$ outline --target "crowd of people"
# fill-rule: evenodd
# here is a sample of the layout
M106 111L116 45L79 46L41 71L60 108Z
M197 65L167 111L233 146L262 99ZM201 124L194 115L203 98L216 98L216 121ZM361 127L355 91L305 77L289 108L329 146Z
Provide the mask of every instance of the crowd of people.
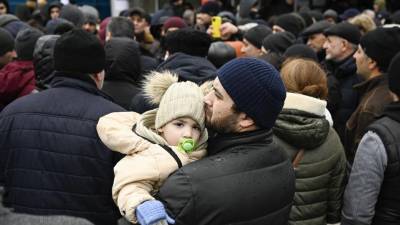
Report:
M250 0L230 1L216 0L200 1L198 8L183 0L170 0L158 11L151 13L137 6L121 11L119 16L100 18L98 10L92 6L28 0L11 11L7 0L0 0L0 224L86 224L103 225L124 224L159 225L163 224L198 225L244 224L249 225L354 225L400 225L400 184L400 4L394 0L357 1L353 0L267 1Z

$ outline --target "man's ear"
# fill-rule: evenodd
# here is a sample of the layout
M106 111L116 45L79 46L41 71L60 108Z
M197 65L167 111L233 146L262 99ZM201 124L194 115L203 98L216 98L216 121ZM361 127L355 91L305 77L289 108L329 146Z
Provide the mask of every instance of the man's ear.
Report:
M368 58L368 67L370 71L371 69L371 71L377 68L378 66L377 67L377 62L374 60L370 58Z
M247 129L251 128L255 126L255 123L253 119L249 117L246 113L242 112L239 113L239 118L237 119L239 119L238 123L239 125L239 129L244 130L249 130Z

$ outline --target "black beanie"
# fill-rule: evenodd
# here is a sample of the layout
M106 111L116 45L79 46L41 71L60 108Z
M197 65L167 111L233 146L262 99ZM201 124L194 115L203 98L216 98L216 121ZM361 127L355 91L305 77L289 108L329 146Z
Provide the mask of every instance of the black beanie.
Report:
M262 42L264 38L271 34L272 34L272 30L267 26L263 25L257 25L249 30L245 33L243 38L247 40L250 43L259 49L262 47Z
M20 60L32 60L33 58L33 53L35 46L36 42L40 37L44 35L42 32L37 29L33 28L28 28L21 30L17 35L15 39L15 49L17 54L17 58Z
M60 12L60 18L66 19L67 20L73 23L76 27L80 27L84 24L85 18L83 13L77 6L68 4L63 7L62 8Z
M347 22L341 22L341 23L333 25L328 29L324 31L325 36L338 36L356 45L358 45L361 37L361 35L360 31L357 26L354 25Z
M295 40L295 36L292 33L288 32L280 32L268 36L263 40L262 44L265 49L265 50L273 52L278 54L281 55L285 52L287 48L294 44Z
M60 71L68 72L85 73L94 74L100 72L104 69L105 65L105 52L103 47L98 38L94 35L81 29L74 29L62 35L56 42L54 50L54 64L55 70Z
M231 60L235 58L236 58L236 52L234 48L227 44L221 41L216 41L218 42L213 42L210 47L209 50L207 58L210 62L212 62L215 67L219 68L226 63Z
M399 97L400 97L400 53L399 51L392 59L388 69L388 79L389 89Z
M211 1L209 1L202 5L199 11L201 13L207 14L211 16L216 16L221 10L220 6L217 2Z
M169 51L170 55L177 52L181 52L190 55L195 56L206 57L210 46L212 41L210 36L204 32L199 31L188 27L189 28L184 28L168 33L165 38L165 42L166 50Z
M285 14L278 16L274 24L282 28L286 31L290 32L296 36L297 37L302 31L305 27L305 23L301 16L294 13L287 13L289 14Z
M295 44L286 49L284 56L286 58L297 58L310 59L316 62L318 62L318 58L317 55L313 49L312 49L308 46L304 44Z
M386 72L391 60L400 50L400 28L396 27L391 28L378 28L365 34L360 40L360 44L364 51L367 56L376 61L379 68L381 72Z
M4 55L6 53L10 51L14 50L14 40L11 34L6 30L2 28L0 28L0 57Z

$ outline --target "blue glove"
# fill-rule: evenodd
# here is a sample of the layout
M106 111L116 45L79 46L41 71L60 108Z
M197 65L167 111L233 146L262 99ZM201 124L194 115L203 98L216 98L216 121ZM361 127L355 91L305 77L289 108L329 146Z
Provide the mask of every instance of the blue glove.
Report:
M136 209L136 215L138 222L142 225L151 225L158 222L165 220L170 224L174 224L175 222L173 219L168 216L163 205L160 201L156 200L151 200L141 203Z

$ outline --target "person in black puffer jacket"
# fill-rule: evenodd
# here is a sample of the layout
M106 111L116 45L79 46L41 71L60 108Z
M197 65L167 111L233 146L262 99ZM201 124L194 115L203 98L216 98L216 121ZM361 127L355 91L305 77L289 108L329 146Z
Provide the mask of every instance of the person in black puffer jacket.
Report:
M104 77L102 71L104 67L105 51L98 38L81 29L75 29L64 34L56 41L54 49L54 67L56 71L49 89L16 100L4 108L0 115L0 173L0 185L4 184L5 189L4 202L5 206L13 208L16 213L24 213L40 215L66 215L85 218L96 225L116 225L120 214L112 199L111 192L114 177L113 168L117 161L121 159L121 155L111 151L101 142L97 134L96 125L99 118L103 115L118 111L125 111L122 107L112 103L107 95L100 91Z

